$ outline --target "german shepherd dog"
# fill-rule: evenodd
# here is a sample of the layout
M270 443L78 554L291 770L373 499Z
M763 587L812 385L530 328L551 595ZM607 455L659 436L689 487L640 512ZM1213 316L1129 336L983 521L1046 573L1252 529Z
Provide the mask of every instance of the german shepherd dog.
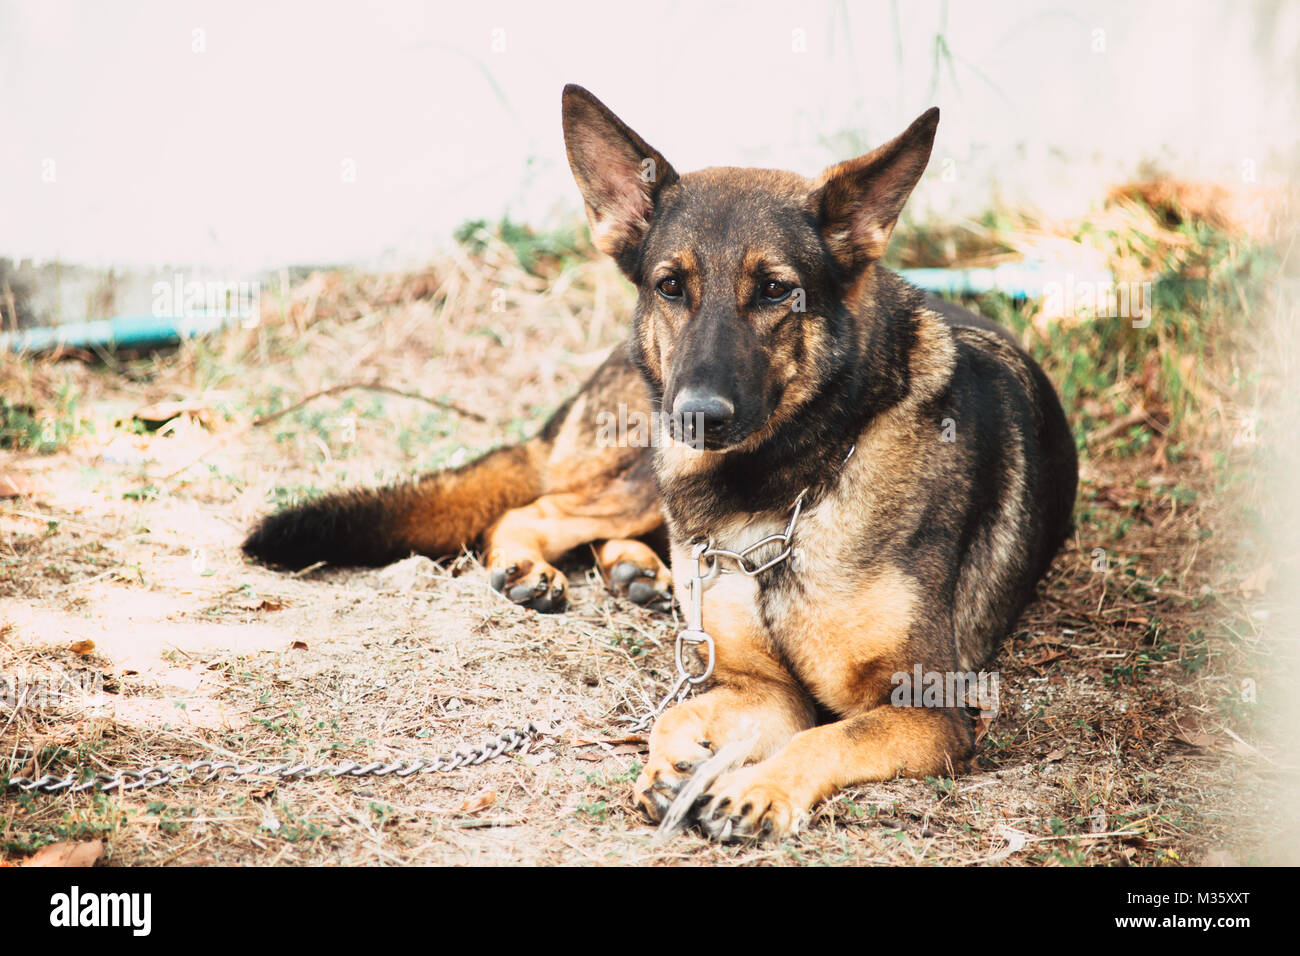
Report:
M749 740L751 763L719 776L693 806L694 820L715 839L777 838L796 829L814 805L846 785L895 777L951 774L966 768L974 748L974 722L966 700L940 699L932 706L895 706L899 675L969 673L990 660L1070 530L1077 477L1075 446L1058 398L1044 373L1002 328L965 310L928 297L878 264L903 206L928 163L940 113L931 108L894 140L810 179L785 171L716 167L682 175L589 92L571 84L562 93L566 148L598 249L611 256L639 292L631 335L531 440L401 486L334 494L266 517L244 544L246 554L294 569L314 562L377 565L418 552L439 557L479 543L493 588L538 612L563 609L567 582L552 563L577 546L595 542L598 567L613 590L642 604L667 606L697 572L696 542L740 552L787 527L802 492L790 559L750 576L722 559L703 594L702 624L716 645L709 689L669 708L652 729L647 765L634 786L633 801L652 820L661 818L693 770L730 741ZM598 437L619 405L665 424L655 447L622 447ZM671 573L645 539L666 527Z

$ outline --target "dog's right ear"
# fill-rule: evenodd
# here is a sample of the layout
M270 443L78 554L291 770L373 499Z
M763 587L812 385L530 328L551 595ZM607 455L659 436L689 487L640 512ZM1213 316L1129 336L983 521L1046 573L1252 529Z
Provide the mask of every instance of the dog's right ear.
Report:
M884 255L891 234L903 207L929 161L939 119L939 109L931 108L916 119L906 131L866 155L834 166L824 172L812 199L828 249L847 275L853 277Z
M653 222L656 202L661 192L678 180L677 174L666 160L588 91L572 83L564 87L562 101L563 125L568 161L583 197L595 246L615 259L626 275L634 269L636 252Z

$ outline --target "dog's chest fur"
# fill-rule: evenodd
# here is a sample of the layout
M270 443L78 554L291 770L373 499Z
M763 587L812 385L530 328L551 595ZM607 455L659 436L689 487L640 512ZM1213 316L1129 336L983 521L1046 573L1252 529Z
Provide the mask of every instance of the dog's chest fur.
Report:
M709 633L733 632L738 626L784 663L818 702L836 713L847 714L872 701L889 685L885 662L895 658L909 632L921 591L920 582L888 561L889 541L917 520L914 482L925 477L912 471L904 477L898 467L897 449L909 440L907 415L886 416L872 424L832 484L820 490L804 509L793 531L793 552L787 560L753 577L738 572L730 559L722 559L724 570L705 586L703 622ZM737 516L713 529L714 546L740 552L767 536L784 532L790 517L789 510L757 516ZM688 583L695 569L688 542L673 542L672 567L679 600L686 604ZM778 555L780 545L771 545L754 555L754 565ZM888 446L895 455L880 454Z

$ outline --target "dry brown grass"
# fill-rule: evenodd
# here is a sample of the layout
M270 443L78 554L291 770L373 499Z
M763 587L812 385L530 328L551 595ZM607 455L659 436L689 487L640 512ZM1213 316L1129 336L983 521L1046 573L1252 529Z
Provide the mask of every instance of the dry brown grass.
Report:
M1077 533L996 662L1002 678L1001 712L983 731L978 771L956 780L896 781L850 789L822 808L804 833L775 847L720 848L688 835L661 847L631 813L626 794L644 747L626 737L620 718L641 713L669 682L674 621L607 597L581 553L569 563L572 610L554 617L521 610L492 593L472 556L437 564L417 557L383 570L320 569L294 578L245 563L237 544L256 516L301 492L425 471L526 433L583 380L625 328L631 296L610 265L592 259L534 276L498 241L478 255L456 254L413 276L315 275L263 303L262 325L110 367L74 359L0 360L3 395L81 433L51 454L0 450L0 475L20 475L37 490L0 504L0 675L27 683L68 680L93 687L38 707L0 708L0 772L137 767L170 758L361 760L431 756L530 719L552 722L556 732L528 754L457 772L416 778L168 786L121 795L0 796L0 860L17 861L53 839L106 838L108 864L652 863L1158 864L1280 860L1275 811L1295 773L1268 738L1241 681L1255 678L1263 701L1274 648L1261 634L1269 565L1231 537L1243 510L1263 494L1250 449L1208 425L1198 446L1172 456L1158 430L1149 443L1130 442L1129 425L1094 443L1084 460ZM328 394L274 418L299 398L343 383L376 383L458 405L468 416L425 401L361 389ZM133 413L165 400L191 404L163 430L140 433ZM1138 377L1113 384L1120 398L1144 387Z

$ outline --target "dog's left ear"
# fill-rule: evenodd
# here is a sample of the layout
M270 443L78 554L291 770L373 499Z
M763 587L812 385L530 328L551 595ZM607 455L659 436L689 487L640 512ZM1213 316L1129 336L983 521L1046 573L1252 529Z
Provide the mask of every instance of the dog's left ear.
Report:
M591 93L572 83L564 88L562 100L563 131L570 166L584 199L595 246L616 260L626 275L632 272L635 254L653 222L656 203L661 192L679 179L677 173L658 151L652 148Z
M914 121L902 134L865 155L830 167L823 173L811 198L812 206L831 254L850 277L855 277L870 263L882 257L901 210L928 163L939 118L939 108L931 108Z

